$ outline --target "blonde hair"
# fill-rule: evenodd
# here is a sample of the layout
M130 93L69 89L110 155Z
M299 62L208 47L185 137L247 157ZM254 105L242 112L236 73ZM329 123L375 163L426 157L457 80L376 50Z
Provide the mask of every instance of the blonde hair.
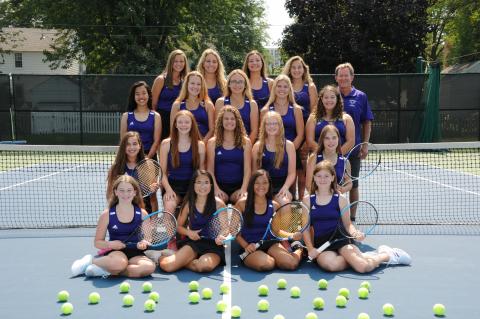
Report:
M177 96L176 102L181 102L188 98L189 96L188 87L188 83L191 77L196 76L200 78L201 82L201 88L198 97L202 102L210 101L210 99L208 95L208 91L207 86L205 80L203 76L200 72L196 71L192 71L187 74L183 83L182 86L181 90L178 97Z
M300 56L292 56L286 63L281 73L287 75L291 80L292 78L291 73L291 69L293 62L298 61L302 64L304 71L302 78L303 82L309 84L313 82L313 80L310 74L309 67Z
M221 146L224 141L224 135L223 118L224 114L228 112L233 113L235 120L236 124L234 132L234 139L235 147L239 148L243 148L245 144L246 135L246 131L240 113L237 108L230 105L226 105L225 107L221 109L215 123L215 132L214 136L216 137L215 143L216 147Z
M250 71L248 68L248 61L249 57L255 54L259 56L262 62L262 67L260 73L262 77L266 79L268 77L266 64L263 56L260 52L256 50L253 50L248 53L247 54L245 57L242 69L248 77L249 79L250 77Z
M248 77L246 73L240 69L236 69L232 71L228 74L227 81L227 89L226 96L231 96L232 92L230 86L230 81L232 77L237 74L241 76L244 80L245 84L244 92L243 93L244 95L250 102L253 101L253 97L250 82Z
M182 50L178 49L176 49L171 52L168 57L167 62L167 63L163 72L161 73L164 75L165 79L165 84L168 88L172 88L173 86L173 66L175 59L176 55L180 55L184 58L185 64L185 68L181 71L180 75L180 79L184 79L186 75L189 71L189 67L188 60L186 55Z
M295 101L295 98L292 84L290 79L288 76L284 74L279 74L275 79L273 83L271 93L270 91L270 96L265 106L267 108L275 102L276 98L276 91L275 89L278 84L278 82L283 81L287 82L287 84L289 88L288 97L289 104L294 106L297 105Z
M338 75L338 71L341 69L347 68L352 76L354 75L354 70L353 66L350 63L346 62L348 63L344 63L337 65L337 67L335 69L335 75Z
M280 114L274 111L267 111L262 120L260 125L259 136L259 146L257 156L257 163L258 167L261 167L261 164L267 136L266 135L266 122L268 118L273 118L277 121L279 128L279 132L276 138L275 143L275 154L274 167L278 169L282 164L285 153L285 136L283 122Z
M204 50L198 62L196 69L199 72L205 77L205 73L204 64L207 56L210 54L214 55L217 60L218 64L218 65L217 69L215 73L216 77L216 82L219 87L222 94L224 96L226 92L227 82L225 78L225 70L224 65L218 52L213 49L209 48L205 50Z
M120 175L113 183L112 187L112 191L110 195L109 202L109 207L111 208L118 204L119 200L115 193L120 183L124 182L132 185L136 193L133 199L132 200L132 204L133 204L141 208L144 208L144 204L140 187L136 179L128 175L124 174L125 175Z

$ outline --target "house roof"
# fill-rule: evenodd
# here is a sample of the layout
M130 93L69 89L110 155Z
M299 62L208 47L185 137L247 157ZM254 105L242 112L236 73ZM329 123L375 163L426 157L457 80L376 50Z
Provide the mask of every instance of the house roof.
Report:
M49 47L54 43L58 31L54 29L26 28L2 28L2 33L6 34L6 41L0 43L0 48L3 50L9 50L15 52L43 52L44 50L51 51L53 50Z
M480 60L472 62L456 64L448 67L442 70L442 73L480 73Z

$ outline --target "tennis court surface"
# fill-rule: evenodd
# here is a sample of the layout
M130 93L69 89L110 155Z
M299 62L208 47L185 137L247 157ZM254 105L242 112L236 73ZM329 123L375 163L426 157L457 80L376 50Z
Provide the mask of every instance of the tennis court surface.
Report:
M455 143L451 144L395 145L377 145L382 154L382 164L376 172L361 183L361 198L373 202L380 213L380 226L360 247L366 252L382 244L403 248L412 255L413 264L406 267L380 267L372 273L361 275L349 271L333 274L322 271L309 262L303 262L298 270L292 272L276 271L258 274L243 267L236 253L238 246L227 247L227 266L205 275L184 271L168 275L157 270L154 276L139 280L128 279L135 302L131 308L122 307L123 295L119 293L119 286L126 278L88 279L82 277L70 278L70 266L73 260L93 251L94 224L106 203L104 195L107 171L115 154L114 147L72 147L0 145L0 247L3 261L0 266L3 273L0 309L0 318L54 318L62 315L56 297L59 290L69 290L74 310L71 318L138 317L187 318L230 318L229 313L216 313L215 303L221 299L242 308L241 318L272 318L279 313L288 319L303 318L310 311L322 318L356 318L360 312L368 313L372 319L383 317L382 304L389 302L395 306L395 318L434 318L432 307L435 303L445 304L447 318L478 318L480 313L473 299L478 286L477 271L480 258L477 253L480 228L480 143ZM194 305L188 302L188 282L198 279L201 288L210 287L214 292L213 298ZM143 281L151 281L160 298L155 311L151 313L144 312L143 305L148 296L141 291ZM351 295L345 308L335 308L335 297L341 287L349 288ZM369 280L373 288L367 300L360 300L357 295L357 289L363 280ZM88 305L88 294L94 291L100 292L101 300L98 305ZM314 297L322 297L325 301L325 310L314 310L312 304ZM268 312L257 312L257 302L263 298L270 302ZM270 291L267 297L258 297L257 288L260 284L268 284ZM224 282L231 284L231 293L220 296L219 286ZM287 290L278 290L275 283L280 277L288 281ZM328 290L318 290L317 281L322 278L329 280ZM291 298L289 289L293 286L301 287L300 298Z

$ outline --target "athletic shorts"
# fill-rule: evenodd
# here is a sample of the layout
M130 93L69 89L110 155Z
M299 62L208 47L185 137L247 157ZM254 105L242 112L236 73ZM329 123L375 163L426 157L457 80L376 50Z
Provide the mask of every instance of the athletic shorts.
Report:
M196 241L187 238L182 242L178 243L178 250L182 247L187 245L191 247L193 251L197 254L198 257L208 253L212 253L218 255L221 260L221 265L225 265L225 256L224 247L216 244L214 240L202 238Z
M145 256L144 251L134 248L125 248L123 249L118 251L122 252L126 255L128 260L129 260L134 257L139 256ZM115 251L117 251L118 250L112 250L105 253L105 256Z
M187 193L190 182L190 180L176 180L168 178L169 183L175 193L179 196L184 197L186 194Z
M331 233L314 237L314 247L318 248L326 242L330 240L334 240L340 238L344 238L344 237L337 229L336 231L335 229L333 238L331 239L333 233ZM347 238L347 239L337 242L327 248L325 251L337 251L344 246L351 244L354 244L353 239Z
M242 182L238 183L218 183L219 188L224 192L230 197L233 193L241 188L242 184Z

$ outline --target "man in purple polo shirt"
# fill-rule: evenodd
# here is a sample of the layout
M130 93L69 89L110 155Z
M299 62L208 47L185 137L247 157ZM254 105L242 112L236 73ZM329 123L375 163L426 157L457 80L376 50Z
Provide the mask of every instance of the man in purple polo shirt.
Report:
M369 142L371 130L371 121L374 119L369 102L365 93L354 88L352 84L354 77L354 69L350 63L344 63L337 66L335 70L335 79L342 95L344 107L344 111L352 117L355 127L355 145L364 142ZM362 147L358 155L359 156L351 156L350 161L352 176L358 176L360 168L360 160L366 158L368 151L368 147ZM353 186L350 192L350 202L359 201L358 180L353 182ZM351 215L352 220L354 220L356 211L352 210Z

